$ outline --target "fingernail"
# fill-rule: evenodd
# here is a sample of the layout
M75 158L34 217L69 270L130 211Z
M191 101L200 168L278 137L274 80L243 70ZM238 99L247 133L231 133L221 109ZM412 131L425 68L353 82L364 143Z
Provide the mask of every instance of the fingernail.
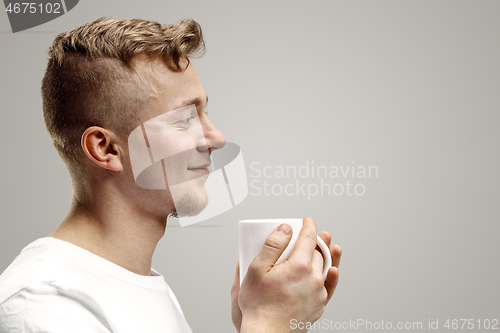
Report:
M290 234L292 230L289 224L283 223L285 224L283 224L278 227L278 231L286 235L288 235Z

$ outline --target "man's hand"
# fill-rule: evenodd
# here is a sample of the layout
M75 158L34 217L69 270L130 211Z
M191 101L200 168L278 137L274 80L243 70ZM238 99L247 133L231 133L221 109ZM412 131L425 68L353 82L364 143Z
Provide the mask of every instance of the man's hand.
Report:
M320 318L326 305L331 298L338 282L339 274L338 268L342 252L340 246L336 245L331 246L332 266L329 271L325 282L322 275L323 265L323 258L321 253L316 250L316 225L311 217L306 217L300 234L295 247L291 255L284 263L273 266L288 244L291 238L291 228L285 224L278 227L269 237L260 252L250 265L241 286L239 280L239 268L237 267L235 279L231 290L233 323L240 333L253 332L284 332L295 331L290 328L290 322L293 318L299 322L314 322ZM322 232L319 236L330 246L331 237L328 232Z

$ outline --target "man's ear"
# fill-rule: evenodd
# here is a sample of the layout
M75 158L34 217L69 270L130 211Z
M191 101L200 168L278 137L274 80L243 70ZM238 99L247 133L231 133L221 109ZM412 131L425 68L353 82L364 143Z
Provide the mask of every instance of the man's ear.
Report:
M106 169L113 171L121 171L124 169L120 159L121 152L117 145L117 139L114 133L101 127L93 126L85 130L82 136L81 144L84 151L91 160L98 165Z

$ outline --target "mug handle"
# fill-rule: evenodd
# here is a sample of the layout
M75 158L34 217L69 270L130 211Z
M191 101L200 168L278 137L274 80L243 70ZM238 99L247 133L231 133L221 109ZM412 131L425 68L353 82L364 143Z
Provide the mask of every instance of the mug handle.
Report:
M328 271L329 269L332 265L332 260L329 248L328 247L324 241L318 236L317 237L317 244L323 253L324 264L323 268L323 272L324 280L326 280Z

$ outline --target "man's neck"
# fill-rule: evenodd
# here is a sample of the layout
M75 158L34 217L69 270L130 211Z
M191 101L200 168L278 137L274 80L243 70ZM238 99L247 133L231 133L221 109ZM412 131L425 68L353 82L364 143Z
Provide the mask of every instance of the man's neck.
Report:
M84 204L74 198L73 199L70 211L63 221L49 236L69 242L93 253L139 275L151 276L151 267L152 257L157 244L165 232L166 224L166 218L153 218L149 216L139 216L129 207L124 207L119 200L108 200L105 207L90 203Z

